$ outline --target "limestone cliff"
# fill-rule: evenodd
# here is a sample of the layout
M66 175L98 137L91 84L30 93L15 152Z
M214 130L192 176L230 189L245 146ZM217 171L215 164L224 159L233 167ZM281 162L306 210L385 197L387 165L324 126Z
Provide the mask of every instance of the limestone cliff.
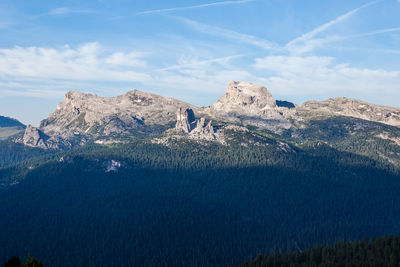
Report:
M59 103L56 110L46 119L42 121L39 128L27 127L22 141L25 145L46 148L67 148L76 145L83 145L91 141L102 144L129 142L130 138L159 135L175 125L175 130L185 134L189 138L211 140L216 140L221 137L221 132L214 129L212 121L216 121L221 125L231 125L250 126L269 130L278 134L290 129L295 136L298 129L304 129L312 119L340 116L348 116L370 121L387 124L400 127L400 109L371 104L357 100L345 98L337 98L324 101L308 101L301 106L285 101L276 101L266 87L246 82L232 81L225 92L218 101L210 106L200 108L178 100L135 90L120 96L110 98L73 91L67 93L63 102ZM201 118L196 120L195 114Z
M354 99L341 97L343 98L333 98L323 101L309 101L305 103L297 109L298 116L306 119L308 118L338 116L348 116L370 121L378 122L399 127L400 125L400 109L398 108L389 107L373 104Z
M251 125L276 131L280 129L286 129L291 127L290 123L284 115L289 112L289 108L281 107L277 106L275 99L274 100L266 87L259 85L255 85L251 83L238 81L230 82L226 91L222 97L214 104L204 110L211 116L220 120L243 124L246 125ZM281 111L285 109L285 113Z

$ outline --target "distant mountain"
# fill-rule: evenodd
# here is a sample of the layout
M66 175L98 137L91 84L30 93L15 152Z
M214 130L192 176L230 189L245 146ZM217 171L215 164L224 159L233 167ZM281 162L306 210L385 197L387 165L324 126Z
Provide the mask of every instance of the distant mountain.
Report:
M152 139L152 142L167 145L173 140L191 139L199 142L212 141L223 144L227 142L228 135L224 134L234 128L244 130L258 130L285 138L295 143L313 142L320 141L340 150L357 153L380 160L387 160L395 164L400 164L400 131L400 109L372 104L350 98L334 98L323 101L309 101L300 106L286 101L276 101L265 87L246 82L232 81L223 95L217 102L207 107L197 107L185 102L135 90L120 96L108 98L72 91L67 93L64 100L50 116L41 122L39 128L27 127L23 138L16 140L28 146L46 149L68 149L94 143L102 144L121 143L128 143L136 139ZM349 140L359 144L359 146L349 145Z
M197 107L181 101L134 90L118 97L108 98L70 91L54 112L37 127L27 126L25 132L0 143L0 229L6 229L0 237L0 263L16 255L36 255L47 266L232 266L254 258L259 253L300 250L317 244L332 244L341 240L348 241L383 235L400 235L400 129L397 109L370 104L356 100L341 98L308 102L301 106L288 102L275 100L265 87L244 82L233 81L220 99L210 107Z
M0 116L0 127L20 127L25 128L25 125L18 121L18 120L11 118L3 116Z
M0 140L5 140L11 137L14 137L22 134L25 128L25 125L15 119L3 116L0 116Z
M377 122L399 127L400 125L400 108L395 108L372 104L363 101L343 97L339 98L333 98L323 101L310 101L303 104L298 110L299 116L306 118L326 117L341 116L345 116L357 118L370 121Z

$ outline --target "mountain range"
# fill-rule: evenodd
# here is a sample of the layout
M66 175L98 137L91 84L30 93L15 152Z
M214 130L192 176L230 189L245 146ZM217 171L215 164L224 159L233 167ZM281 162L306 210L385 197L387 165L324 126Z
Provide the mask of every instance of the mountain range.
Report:
M333 98L323 101L309 101L300 106L286 101L275 100L264 86L256 85L246 82L232 81L223 95L217 102L207 107L198 107L182 101L153 94L136 91L130 91L123 95L109 98L73 91L67 93L63 102L59 103L56 110L46 119L42 120L38 128L28 125L25 130L24 136L16 140L27 146L38 147L44 149L64 149L92 142L103 144L126 142L135 138L145 138L158 136L176 125L192 137L196 134L196 138L223 142L223 129L233 126L252 127L295 139L304 138L306 130L318 121L341 117L359 119L359 127L363 128L369 122L377 123L376 126L381 125L400 127L400 109L372 104L349 98ZM184 129L177 125L193 124L195 119L190 117L188 122L176 122L182 119L179 114L188 110L195 117L202 118L202 122L195 122L199 125L203 123L203 128L208 124L209 129L205 132L199 128L191 134L191 127ZM375 136L399 143L398 136L393 136L384 131ZM12 126L15 132L21 130L22 124ZM3 129L7 128L11 132L10 124L4 124ZM209 128L218 125L219 131ZM349 127L349 134L355 134L357 128L352 132ZM173 131L167 131L170 135L174 135Z
M320 244L329 245L341 241L351 241L385 235L400 235L400 117L400 109L372 104L348 98L334 98L323 101L309 101L300 106L284 100L275 100L265 87L245 82L233 81L218 101L207 107L199 107L174 99L134 90L120 96L109 98L74 91L68 92L55 111L37 127L23 124L11 118L0 117L0 229L4 229L0 238L0 262L15 256L33 255L47 266L230 266L254 259L258 253L293 252Z

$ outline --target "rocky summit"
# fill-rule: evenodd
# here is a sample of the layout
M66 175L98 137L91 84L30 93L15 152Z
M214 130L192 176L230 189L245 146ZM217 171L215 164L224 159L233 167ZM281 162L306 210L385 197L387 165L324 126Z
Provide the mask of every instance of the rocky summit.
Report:
M358 100L343 97L341 98L331 98L325 101L309 101L305 103L297 110L300 116L313 118L319 116L328 116L328 117L337 115L344 116L348 116L370 121L378 122L399 127L400 125L400 109L372 104Z
M24 137L20 139L25 145L47 149L67 148L92 142L103 144L126 142L133 138L139 138L157 136L169 129L174 129L193 139L216 140L222 141L223 132L214 130L215 123L222 129L227 126L249 126L279 134L289 131L296 136L296 130L306 128L310 121L333 117L344 116L400 127L400 109L376 105L348 98L337 98L324 101L308 101L301 106L285 101L276 101L266 87L247 82L231 81L224 95L209 107L197 107L182 101L136 90L130 91L123 95L109 98L73 91L67 93L63 102L59 103L56 110L36 128L30 126L26 128Z
M134 134L142 134L149 135L158 134L170 127L175 120L175 114L178 107L190 107L195 110L195 107L185 102L135 90L120 96L108 98L95 95L72 91L67 93L63 102L58 105L56 111L52 113L49 117L41 122L39 128L45 135L49 136L48 141L54 143L63 140L62 146L71 146L75 144L83 144L90 140L96 140L103 143L115 141L122 137L130 136Z
M255 125L255 126L276 131L282 128L287 129L291 127L291 125L286 116L288 115L289 109L285 107L279 107L274 99L266 87L246 82L232 81L229 84L226 92L217 102L209 107L205 108L205 111L211 116L223 121L227 121L247 125Z
M223 139L222 131L215 131L212 125L212 120L210 120L206 124L206 119L203 117L198 120L195 115L192 109L184 108L179 108L177 112L177 120L175 128L179 132L183 132L181 133L188 134L189 139L205 140L212 141L217 140L222 143L224 142Z

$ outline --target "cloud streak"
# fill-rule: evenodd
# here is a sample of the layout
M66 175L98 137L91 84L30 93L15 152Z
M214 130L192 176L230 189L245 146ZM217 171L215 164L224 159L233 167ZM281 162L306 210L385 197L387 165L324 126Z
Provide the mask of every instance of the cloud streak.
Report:
M357 34L349 36L346 36L341 39L349 39L363 37L371 36L388 33L392 32L396 32L400 31L400 27L394 27L396 28L391 28L378 30L365 33Z
M92 10L82 10L72 9L68 7L59 7L61 8L56 8L51 10L46 14L50 15L55 16L71 14L87 14L98 13L98 11Z
M87 43L77 47L64 46L57 48L35 47L16 47L9 49L0 49L0 86L2 91L0 98L14 95L45 98L50 96L61 95L66 91L86 88L91 91L95 91L113 95L124 92L132 86L140 85L141 90L162 90L162 94L173 97L183 98L195 104L200 104L199 99L204 103L212 95L222 93L228 81L234 78L248 80L254 80L254 76L243 70L239 70L232 66L231 61L243 55L236 55L204 59L181 59L179 64L163 68L158 68L149 64L151 54L138 51L125 52L115 51L108 51L98 43ZM189 91L197 96L192 99ZM46 91L54 91L53 95L45 92ZM200 92L207 92L207 94L196 95Z
M42 17L49 16L56 17L69 15L74 14L93 14L100 13L96 10L82 9L72 9L68 7L57 7L59 8L55 8L45 13L34 16L31 17L34 19L36 19Z
M146 80L149 76L141 72L135 71L135 69L146 66L145 62L141 59L142 54L134 51L127 53L114 53L108 54L103 52L101 46L97 43L88 43L75 48L65 46L58 49L39 47L15 47L11 49L0 49L0 78L8 80L17 79L21 80L32 79L75 80L79 80L83 81L88 80L118 81L122 80L127 81Z
M311 40L316 36L321 33L324 32L333 26L338 24L348 19L352 16L354 15L361 10L368 7L376 4L383 1L384 0L377 0L375 1L369 2L344 14L326 23L319 26L313 30L304 34L299 37L288 42L285 47L293 52L299 52L310 51L307 49L302 49L300 44L300 49L297 48L299 48L299 44L304 43L302 44L306 43Z
M204 8L218 6L235 5L239 4L243 4L258 1L256 0L240 0L236 1L223 1L210 3L198 5L182 7L178 7L162 9L159 9L144 11L138 13L135 15L141 15L156 14L167 13L177 11L182 11L187 10Z
M196 21L185 18L179 17L174 17L199 32L210 35L224 38L247 44L267 50L279 50L280 48L278 45L270 41L263 39L250 35L236 32L231 30L218 27L206 24L201 23Z
M269 74L269 78L265 82L273 91L277 91L281 94L290 96L302 94L305 99L325 98L328 96L333 97L344 96L356 98L363 98L367 101L374 102L388 103L387 96L391 96L394 100L400 97L399 85L400 81L400 71L390 71L379 69L356 68L346 63L336 63L334 57L308 56L269 56L262 58L256 58L254 67ZM398 106L398 102L392 101L391 105Z
M217 58L205 60L192 60L184 62L180 64L167 67L160 69L156 70L159 71L164 71L179 70L191 68L196 68L211 64L211 63L228 64L232 59L236 59L245 56L243 55L232 55L234 56L230 56Z

